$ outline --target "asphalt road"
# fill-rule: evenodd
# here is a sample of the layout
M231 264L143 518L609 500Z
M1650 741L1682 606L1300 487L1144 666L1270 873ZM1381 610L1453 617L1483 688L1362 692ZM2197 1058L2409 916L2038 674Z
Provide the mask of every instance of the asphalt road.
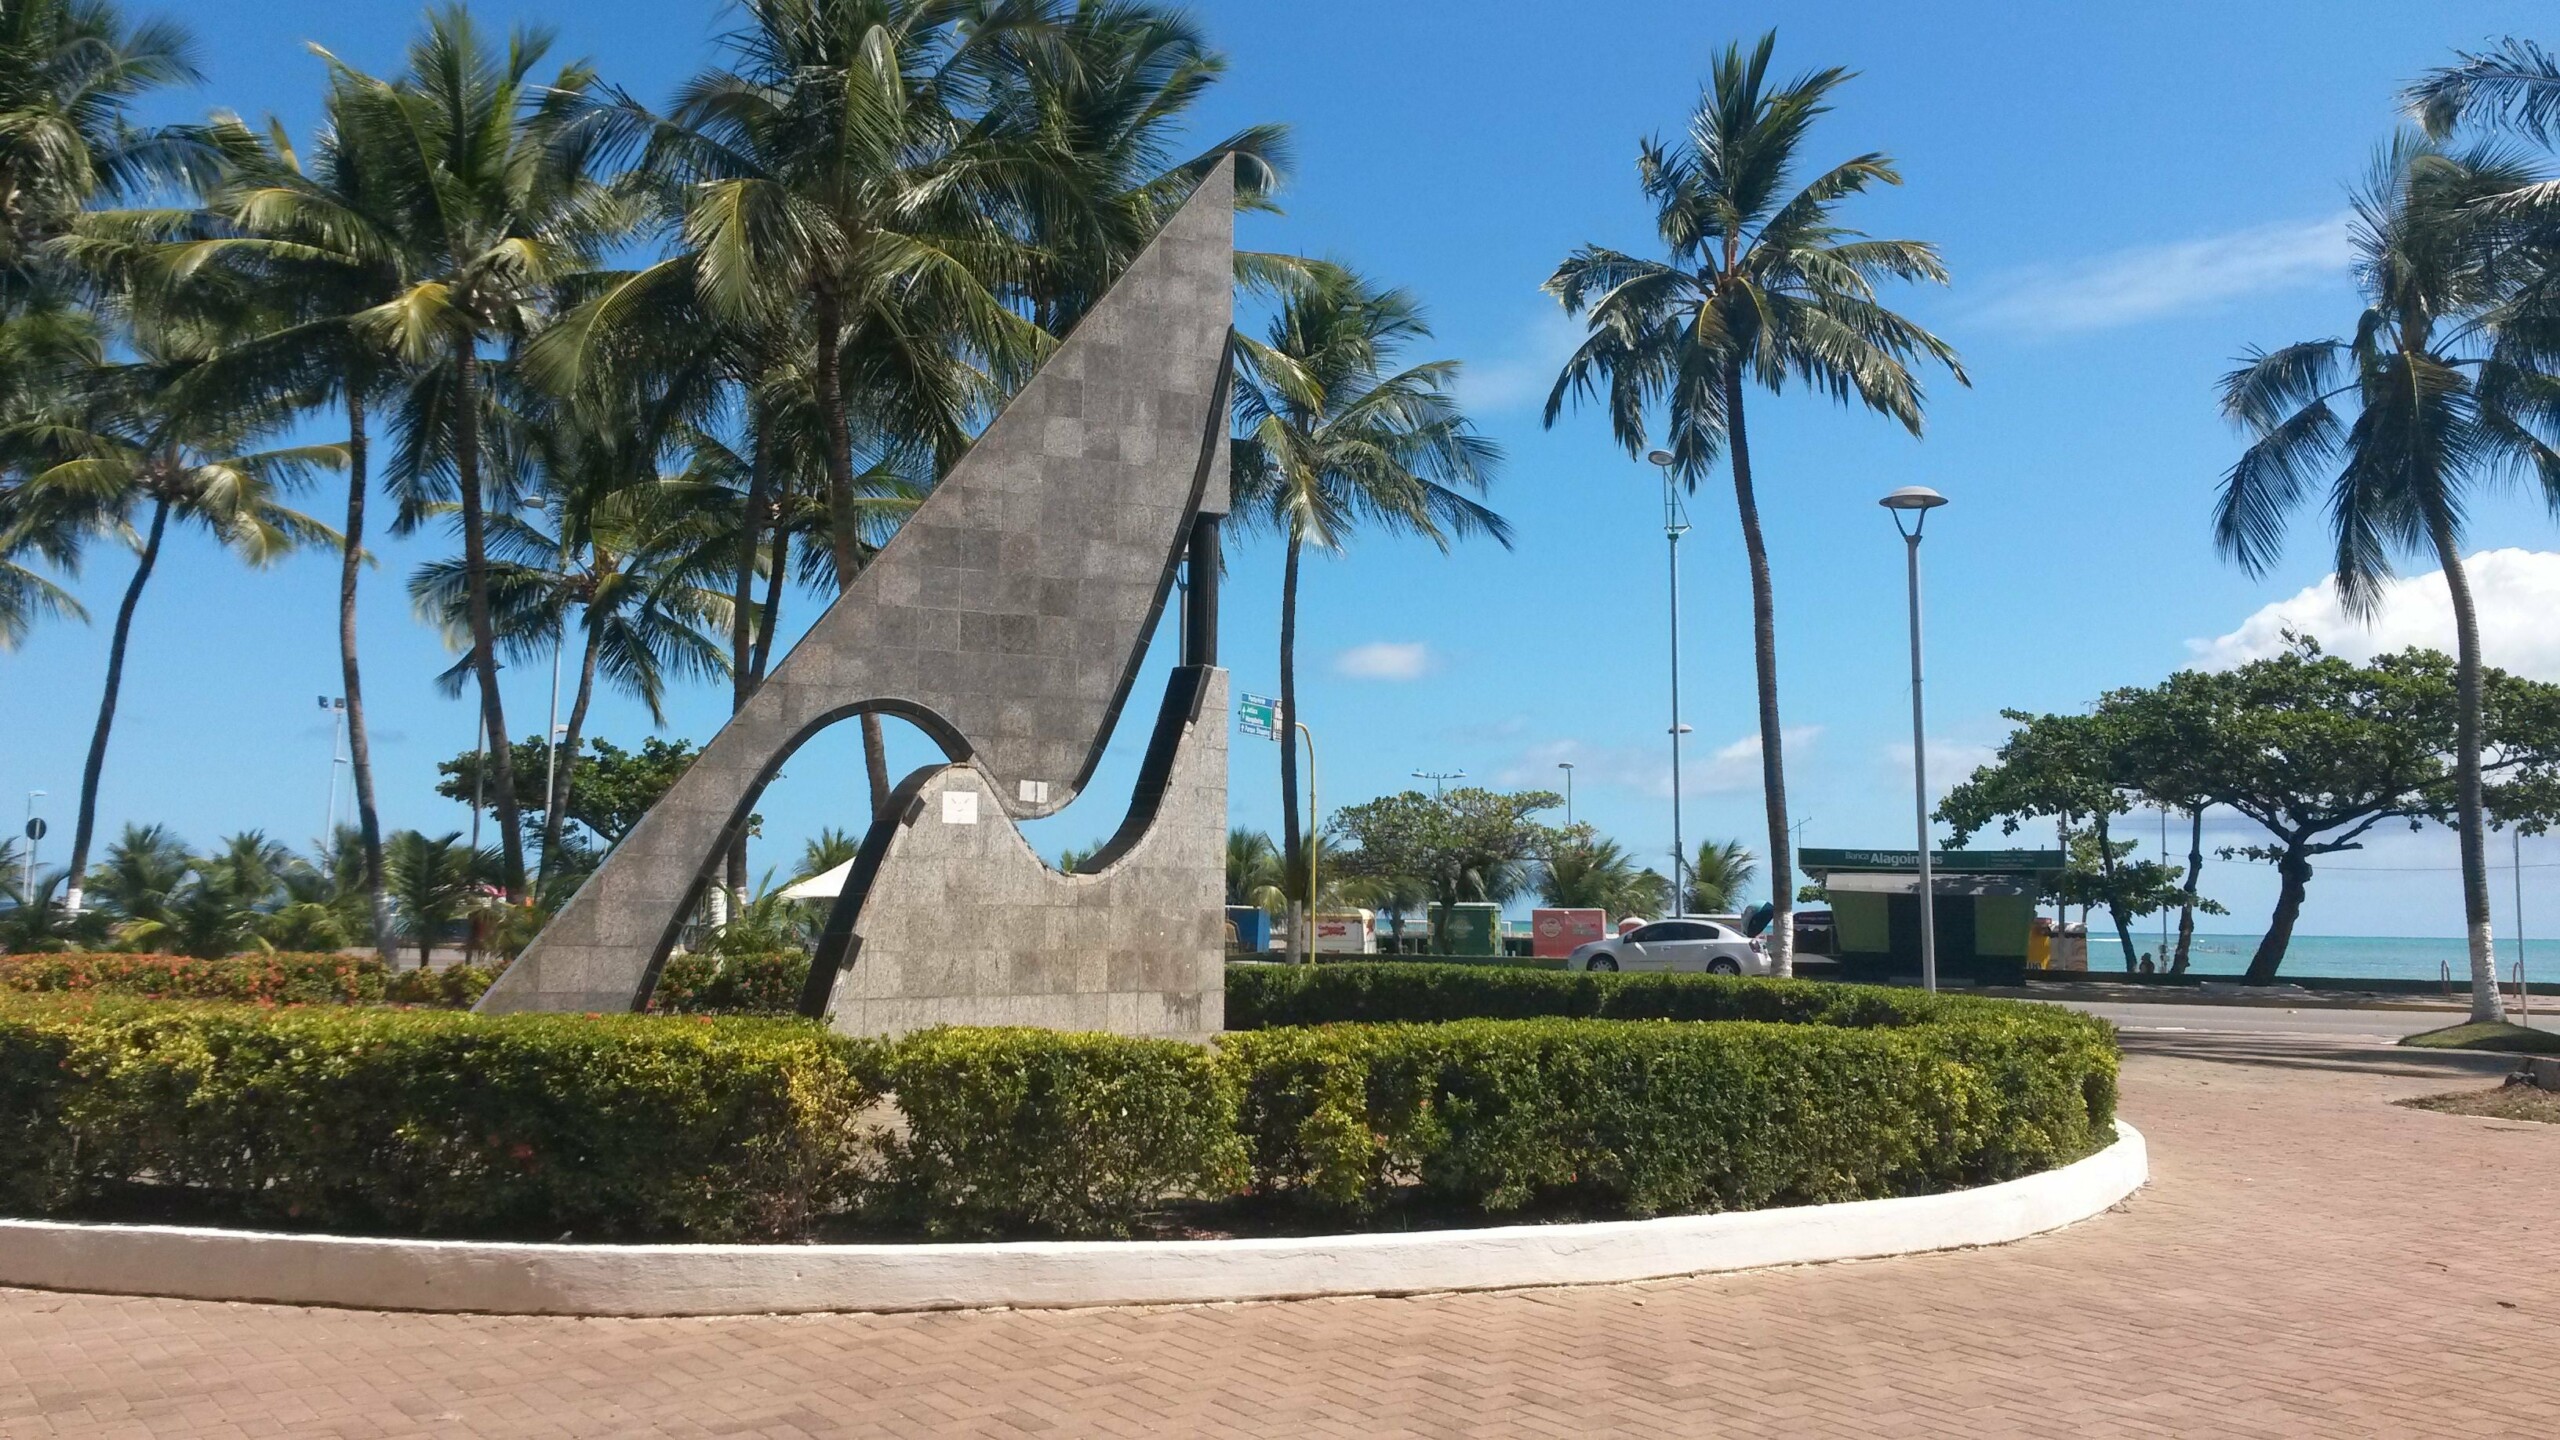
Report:
M2140 1003L2052 1001L2096 1015L2129 1032L2280 1035L2311 1039L2371 1039L2392 1042L2406 1035L2458 1023L2465 1017L2461 1011L2434 1009L2352 1009L2308 1006L2299 1008L2264 1005L2219 1005L2196 1003ZM2556 1028L2553 1015L2540 1012L2542 997L2536 996L2535 1028Z

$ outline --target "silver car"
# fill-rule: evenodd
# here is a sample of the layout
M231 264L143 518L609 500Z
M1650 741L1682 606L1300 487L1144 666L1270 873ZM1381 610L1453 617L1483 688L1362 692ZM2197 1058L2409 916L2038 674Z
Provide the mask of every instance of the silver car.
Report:
M1622 936L1587 943L1573 951L1567 962L1567 969L1597 971L1659 971L1700 972L1731 975L1767 975L1769 962L1759 939L1745 937L1738 929L1709 919L1676 918L1646 923Z

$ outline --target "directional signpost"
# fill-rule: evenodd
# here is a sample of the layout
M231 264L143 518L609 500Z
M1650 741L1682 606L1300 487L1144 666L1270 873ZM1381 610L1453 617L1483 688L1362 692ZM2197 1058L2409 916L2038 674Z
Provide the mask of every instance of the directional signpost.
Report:
M1277 700L1241 692L1238 713L1240 728L1247 735L1270 740L1278 740Z

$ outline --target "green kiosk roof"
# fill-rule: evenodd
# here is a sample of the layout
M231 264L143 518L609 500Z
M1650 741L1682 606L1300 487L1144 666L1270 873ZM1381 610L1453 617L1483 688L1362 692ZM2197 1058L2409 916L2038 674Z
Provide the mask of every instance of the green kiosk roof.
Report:
M2058 873L2065 868L2064 854L2058 850L1932 850L1930 860L1933 871L1943 874L2029 874ZM1808 847L1798 852L1799 867L1819 879L1833 873L1915 873L1920 862L1917 850L1825 849Z

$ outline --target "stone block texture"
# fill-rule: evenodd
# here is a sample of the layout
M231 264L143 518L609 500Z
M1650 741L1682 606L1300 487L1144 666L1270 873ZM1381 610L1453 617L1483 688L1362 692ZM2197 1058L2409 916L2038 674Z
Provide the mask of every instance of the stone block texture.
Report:
M1000 807L997 783L973 763L930 768L902 786L899 814L877 826L866 847L885 846L870 885L841 899L851 942L832 931L821 961L842 960L827 1009L834 1027L845 1033L891 1035L938 1024L1021 1025L1198 1039L1223 1029L1227 682L1222 669L1178 669L1128 821L1087 873L1060 874L1041 860Z
M909 717L984 782L983 819L1040 817L1065 807L1084 786L1111 732L1168 593L1194 517L1226 510L1226 374L1232 279L1232 181L1224 166L1211 174L909 519L481 1002L482 1011L618 1011L641 1005L705 875L782 763L814 733L868 709Z

